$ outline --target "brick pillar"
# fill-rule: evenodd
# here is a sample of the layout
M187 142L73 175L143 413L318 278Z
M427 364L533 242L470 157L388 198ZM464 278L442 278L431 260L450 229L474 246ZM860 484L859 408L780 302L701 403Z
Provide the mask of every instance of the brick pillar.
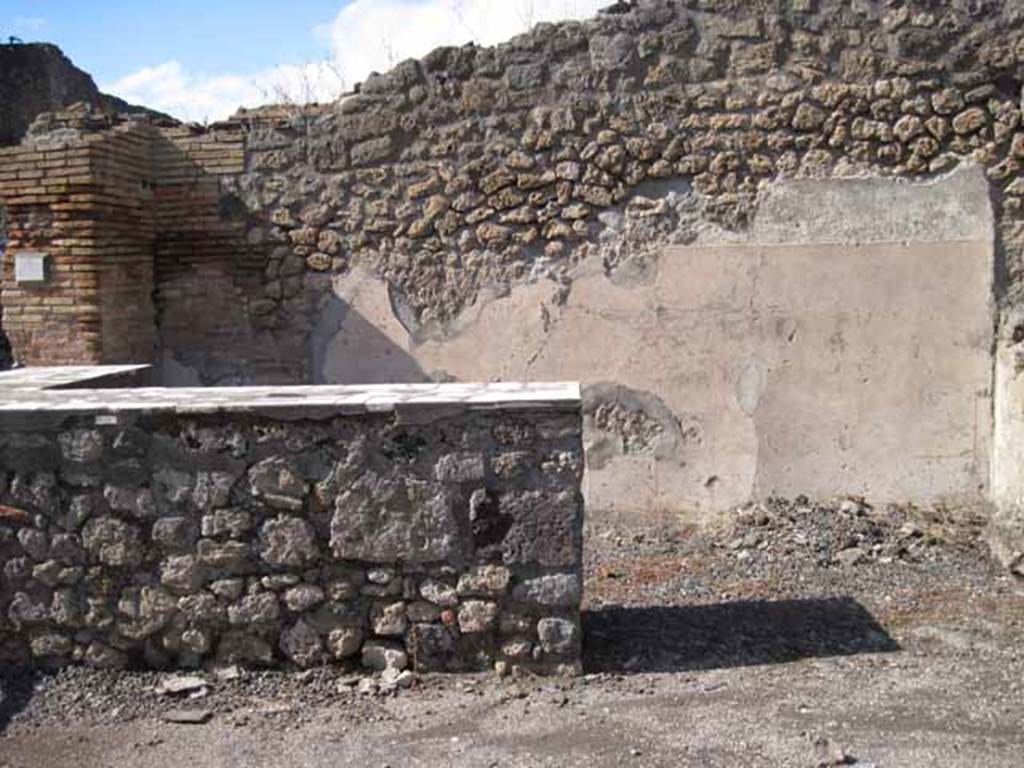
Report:
M7 208L9 240L0 275L0 302L4 315L4 326L16 360L27 365L147 363L152 361L155 335L153 315L153 230L151 206L151 128L127 124L107 131L68 138L34 140L19 146L0 150L0 199ZM15 274L19 259L23 266L46 262L41 279L26 281Z

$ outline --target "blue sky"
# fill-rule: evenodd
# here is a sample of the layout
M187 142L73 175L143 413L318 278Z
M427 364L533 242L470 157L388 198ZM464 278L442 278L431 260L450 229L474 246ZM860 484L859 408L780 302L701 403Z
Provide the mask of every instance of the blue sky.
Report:
M140 2L136 0L1 0L4 11L0 18L0 35L15 35L28 41L43 40L59 44L78 66L90 72L98 82L114 81L142 68L171 60L182 60L198 71L213 72L233 70L249 71L320 58L330 52L330 39L313 31L318 25L329 25L345 3L338 0L299 0L292 2L261 0L170 0L166 2Z
M526 30L537 22L589 17L611 0L293 0L289 2L260 0L167 0L157 3L135 0L0 0L0 36L56 43L107 92L188 120L205 121L225 118L238 108L278 101L332 101L373 70L384 71L405 58L422 56L439 45L494 44Z

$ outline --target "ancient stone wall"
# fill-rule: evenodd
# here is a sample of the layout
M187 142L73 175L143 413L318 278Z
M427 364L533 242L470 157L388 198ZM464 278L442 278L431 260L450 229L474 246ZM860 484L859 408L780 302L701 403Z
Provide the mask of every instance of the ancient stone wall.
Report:
M0 407L0 659L57 664L80 662L103 667L135 663L194 666L210 658L264 665L290 663L301 667L355 659L369 667L447 671L521 667L547 673L579 670L582 524L582 452L578 387L439 387L430 388L222 390L44 392L6 388Z
M336 105L243 112L227 123L160 137L154 195L177 220L157 227L157 347L163 379L203 384L573 378L587 384L588 497L596 509L697 516L775 492L858 493L882 501L1022 505L1014 458L1024 443L1024 410L1014 398L1024 233L1022 86L1024 79L1024 7L1012 1L644 0L587 22L545 25L495 48L445 48L370 79ZM232 159L212 166L199 158L214 147ZM993 388L991 348L1001 367ZM814 461L831 455L824 473Z

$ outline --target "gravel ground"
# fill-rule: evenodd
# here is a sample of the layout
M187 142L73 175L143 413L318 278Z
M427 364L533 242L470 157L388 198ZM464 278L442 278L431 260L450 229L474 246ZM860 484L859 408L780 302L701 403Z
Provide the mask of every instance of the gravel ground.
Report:
M587 531L586 675L572 680L470 676L412 676L395 685L339 668L295 674L213 669L196 675L66 669L56 674L0 672L0 767L29 766L222 766L690 766L1019 766L1024 748L1024 585L1007 577L987 558L978 521L962 511L874 510L854 501L816 506L800 499L741 509L728 527L702 531L593 523Z

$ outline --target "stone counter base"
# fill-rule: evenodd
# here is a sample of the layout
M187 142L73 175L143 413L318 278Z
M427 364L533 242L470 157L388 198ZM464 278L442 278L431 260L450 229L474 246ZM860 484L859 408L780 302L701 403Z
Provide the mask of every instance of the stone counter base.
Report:
M25 429L0 434L0 661L53 665L192 667L209 661L306 667L350 659L372 668L411 666L419 671L463 671L519 667L546 674L579 671L582 507L579 485L582 469L579 403L566 401L478 409L426 406L398 411L328 416L320 405L305 418L268 412L176 413L170 409L109 414L24 414Z

